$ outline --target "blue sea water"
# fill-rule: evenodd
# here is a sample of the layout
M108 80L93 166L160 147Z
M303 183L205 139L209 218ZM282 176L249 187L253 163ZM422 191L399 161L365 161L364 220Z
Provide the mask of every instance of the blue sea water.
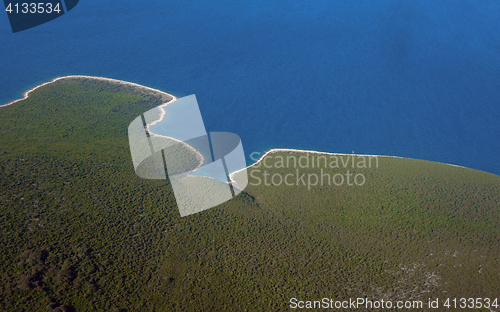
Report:
M460 165L499 174L500 132L500 2L496 0L424 0L416 1L370 0L347 1L329 0L308 1L288 0L143 1L117 0L102 1L82 0L71 12L46 24L15 34L11 32L6 13L0 13L0 104L19 98L24 90L57 76L75 74L102 76L135 82L179 95L196 94L207 130L236 132L242 139L248 162L250 153L280 147L337 152L392 155L430 160Z

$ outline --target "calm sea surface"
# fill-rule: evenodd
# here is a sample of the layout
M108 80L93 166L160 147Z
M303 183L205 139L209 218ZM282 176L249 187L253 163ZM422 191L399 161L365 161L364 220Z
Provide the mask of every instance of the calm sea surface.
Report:
M334 152L393 155L451 163L500 174L500 4L499 0L341 1L256 0L248 1L170 1L82 0L71 12L49 23L15 34L11 33L6 13L0 13L0 104L18 98L24 90L57 76L75 74L102 76L135 82L179 95L196 94L208 131L225 131L237 133L242 139L249 164L251 152L263 152L273 146Z

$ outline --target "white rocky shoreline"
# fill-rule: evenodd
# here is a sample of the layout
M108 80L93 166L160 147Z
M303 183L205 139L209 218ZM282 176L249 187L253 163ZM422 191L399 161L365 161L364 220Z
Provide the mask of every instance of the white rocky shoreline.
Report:
M22 98L10 102L6 104L0 105L0 108L12 105L28 98L30 93L39 88L63 79L67 79L82 78L99 80L114 83L132 86L143 89L155 92L171 97L171 100L162 105L162 108L175 101L179 98L166 92L139 84L116 79L96 76L78 75L69 75L65 76L57 77L49 81L38 85L24 92ZM275 148L267 151L254 163L246 167L228 174L231 182L237 184L237 182L234 178L235 174L241 171L255 166L267 156L271 154L282 152L307 153L336 156L349 156L372 157L401 158L402 159L412 159L406 157L383 155L370 155L358 154L336 153L307 150L284 148ZM147 130L151 135L160 136L151 132L150 127L157 123L161 122L165 118L166 114L165 110L162 109L163 113L158 121L155 122L148 126ZM203 165L204 159L202 155L195 149L191 146L187 147L196 153L200 163L194 171ZM463 168L468 168L462 166L445 163L440 163L443 164ZM175 140L180 142L182 142L173 138L167 137L166 138Z

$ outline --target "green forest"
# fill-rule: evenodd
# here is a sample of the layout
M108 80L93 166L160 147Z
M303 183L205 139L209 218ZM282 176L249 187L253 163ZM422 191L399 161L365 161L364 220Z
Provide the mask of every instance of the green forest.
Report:
M240 195L217 207L181 219L169 181L141 179L135 174L128 145L127 128L131 121L142 113L169 100L164 95L132 86L90 79L72 78L57 81L33 91L27 99L0 109L0 276L0 311L289 311L291 298L306 300L365 298L373 300L419 300L457 298L500 298L500 176L470 169L421 160L379 157L377 168L348 168L354 174L362 173L365 178L364 185L279 185L250 184ZM270 176L295 174L296 168L261 167L248 169L248 174L259 175L266 169ZM300 170L307 174L338 173L345 174L346 168L308 168ZM311 157L308 153L280 152L271 156ZM450 310L441 305L436 311Z

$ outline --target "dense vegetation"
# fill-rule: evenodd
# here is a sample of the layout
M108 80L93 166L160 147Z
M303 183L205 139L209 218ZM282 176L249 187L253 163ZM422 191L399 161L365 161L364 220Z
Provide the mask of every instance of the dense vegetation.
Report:
M249 186L243 193L227 203L188 217L180 218L169 181L141 179L135 175L128 146L127 126L135 117L166 100L159 95L127 86L86 79L71 79L56 82L33 92L28 99L0 109L0 226L1 266L0 309L10 311L117 311L172 310L187 311L214 310L243 311L288 309L290 297L311 301L325 298L418 299L456 297L500 297L500 177L483 172L424 161L380 157L378 168L354 169L367 177L363 186L266 186ZM268 173L285 175L296 170L291 168L270 168ZM344 174L346 169L331 169ZM310 168L305 173L320 172Z

